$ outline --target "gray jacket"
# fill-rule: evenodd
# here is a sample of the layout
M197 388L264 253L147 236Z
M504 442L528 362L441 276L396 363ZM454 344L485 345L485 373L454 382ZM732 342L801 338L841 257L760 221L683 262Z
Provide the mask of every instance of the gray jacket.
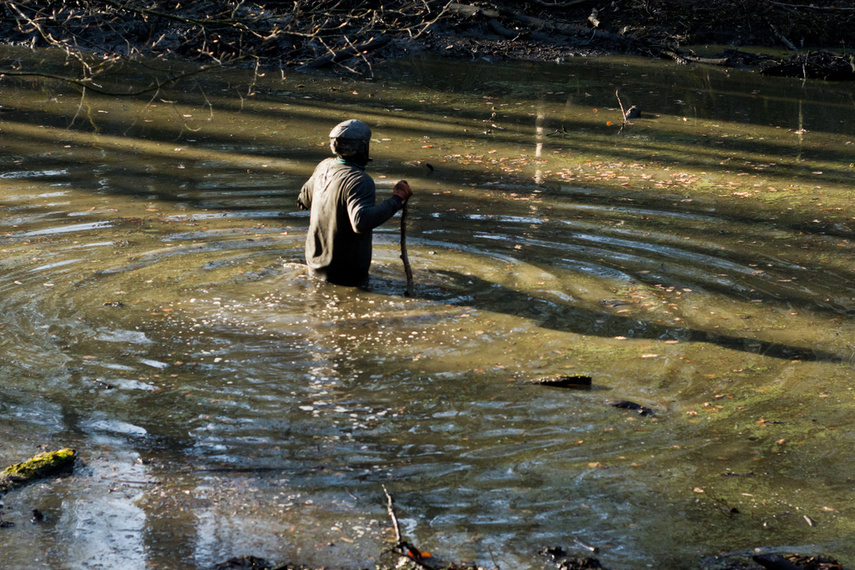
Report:
M305 248L306 261L313 273L331 282L346 285L361 285L367 281L372 254L372 230L392 217L404 205L399 197L393 196L379 204L375 204L375 182L360 166L330 157L319 164L310 178L303 186L298 198L298 203L302 208L310 210L310 219Z

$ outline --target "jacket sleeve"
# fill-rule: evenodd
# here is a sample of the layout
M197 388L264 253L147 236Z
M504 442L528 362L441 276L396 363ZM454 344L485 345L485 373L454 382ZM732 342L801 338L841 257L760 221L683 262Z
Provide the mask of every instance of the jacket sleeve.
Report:
M311 206L313 191L314 176L312 176L303 186L297 198L297 204L300 209L306 210L310 210Z
M327 159L318 164L311 176L302 187L297 199L297 204L301 209L310 210L315 189L318 180L322 173L327 171L329 159Z
M399 210L403 207L403 202L399 197L393 196L376 205L376 191L374 182L367 174L359 180L347 194L347 209L353 230L357 233L362 233L370 231L387 221Z

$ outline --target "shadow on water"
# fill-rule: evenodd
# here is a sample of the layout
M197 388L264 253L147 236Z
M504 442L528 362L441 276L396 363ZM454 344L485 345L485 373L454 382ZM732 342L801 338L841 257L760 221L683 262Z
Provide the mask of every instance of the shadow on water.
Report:
M489 291L489 295L472 295L466 299L466 305L485 310L505 313L534 320L540 327L589 336L622 337L665 341L671 340L714 344L727 349L747 352L780 359L792 360L840 362L847 358L840 354L822 351L815 348L801 347L766 341L753 337L743 337L684 327L667 326L662 324L582 308L556 305L555 299L537 298L525 293L482 280L475 276L439 270L432 270L453 282L471 284L474 291ZM549 307L538 311L538 305L545 305Z

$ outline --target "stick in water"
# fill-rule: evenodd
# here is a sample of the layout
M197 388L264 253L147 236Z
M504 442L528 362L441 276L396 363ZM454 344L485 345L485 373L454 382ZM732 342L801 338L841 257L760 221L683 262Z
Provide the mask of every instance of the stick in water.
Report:
M400 545L402 542L402 536L400 531L400 527L396 516L393 504L393 499L384 485L382 485L387 501L387 511L392 521L396 537L396 545Z
M406 242L406 221L408 210L408 203L404 201L401 218L401 257L404 266L407 282L405 296L409 297L413 297L413 276L407 253Z
M618 91L617 89L615 94L619 104L621 111L623 125L626 125L627 122L626 113L619 95L619 89Z

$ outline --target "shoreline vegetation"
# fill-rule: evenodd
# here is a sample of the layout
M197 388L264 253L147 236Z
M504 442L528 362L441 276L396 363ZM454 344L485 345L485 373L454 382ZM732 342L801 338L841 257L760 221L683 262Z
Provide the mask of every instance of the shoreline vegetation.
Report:
M561 61L574 57L620 54L669 59L688 65L701 64L750 69L764 74L823 80L855 80L855 55L846 42L855 35L855 8L840 0L816 0L808 4L775 1L749 2L738 0L616 0L605 2L586 0L473 1L427 0L306 0L276 1L205 0L190 3L175 0L7 0L0 12L0 44L33 48L55 47L66 53L66 64L61 74L48 75L13 58L0 59L0 76L47 76L98 91L97 79L124 63L146 60L196 62L202 70L231 65L260 69L328 70L345 75L371 76L374 63L426 52L459 59ZM703 50L713 55L699 55L690 46L722 46Z

